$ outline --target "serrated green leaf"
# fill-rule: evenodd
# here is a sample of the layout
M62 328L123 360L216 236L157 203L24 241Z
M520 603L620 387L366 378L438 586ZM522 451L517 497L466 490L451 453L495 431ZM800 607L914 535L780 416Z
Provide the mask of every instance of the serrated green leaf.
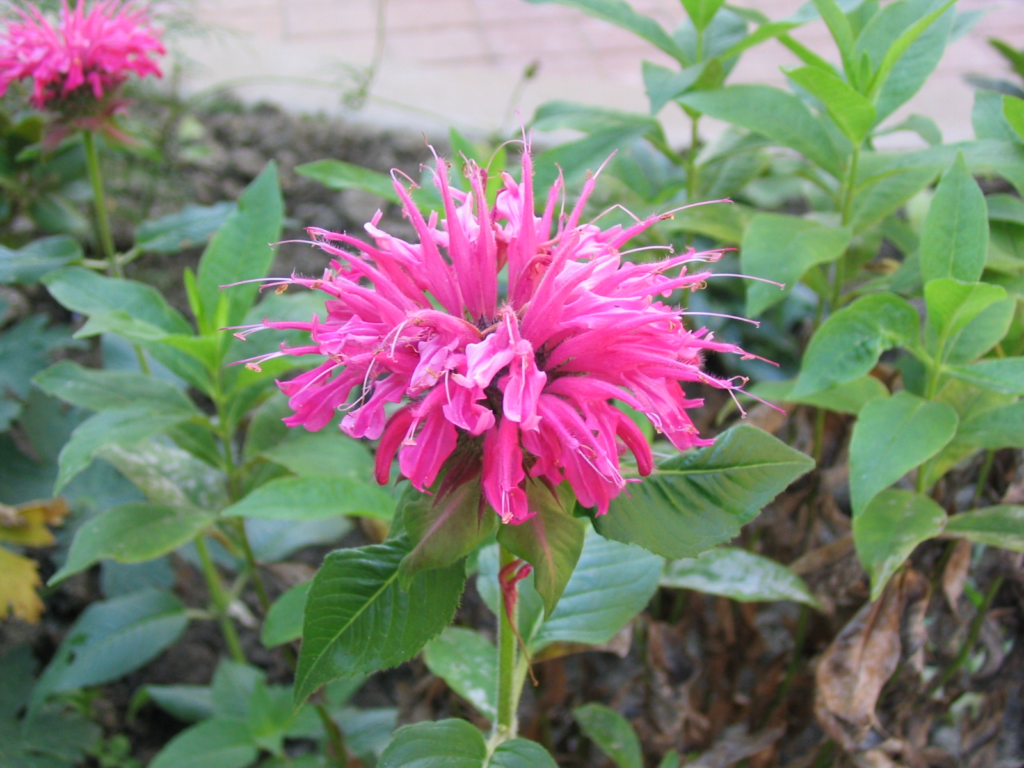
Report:
M742 549L730 547L721 547L706 552L696 559L675 560L668 563L660 583L664 587L689 589L730 598L742 602L764 602L790 600L816 607L821 606L801 578L784 566L769 559Z
M651 551L669 558L693 557L736 536L741 526L754 518L766 504L794 480L814 467L813 460L757 428L740 425L718 436L713 446L690 451L665 463L652 474L612 501L609 512L594 521L598 531L610 538L643 546Z
M919 317L913 306L902 298L889 294L862 297L829 317L813 336L805 354L800 375L792 391L792 396L799 398L819 392L868 374L877 363L883 352L896 346L913 347L919 336Z
M586 527L583 521L572 516L576 501L567 483L563 483L554 493L541 482L529 480L526 486L529 508L535 514L525 522L515 525L501 525L497 533L497 540L504 547L534 567L534 585L544 602L546 615L552 614L578 562L583 547Z
M497 717L497 650L494 644L476 631L460 627L447 627L441 635L424 646L423 660L432 673L444 679L455 692L468 701L485 717L493 723Z
M945 528L946 534L978 543L1024 553L1024 506L1007 504L994 506L978 510L954 515L949 518Z
M399 564L412 547L406 537L376 545L336 551L328 555L315 578L308 597L303 632L303 644L296 674L296 701L303 701L320 686L331 680L390 667L413 656L449 623L461 596L465 579L465 564L461 562L447 568L424 571L414 576L407 592L401 590L398 583Z
M54 584L102 559L112 559L122 563L136 563L154 559L170 552L189 541L213 522L215 516L200 509L148 503L132 503L115 507L95 516L78 528L65 564L48 582Z
M196 283L204 311L204 317L212 319L217 326L200 329L205 333L213 332L219 327L239 325L254 302L258 289L257 284L236 285L221 292L221 287L230 284L262 278L266 275L274 256L273 245L280 239L283 216L283 202L275 163L271 161L241 195L234 211L215 235L201 257L197 273ZM218 319L216 308L223 295L227 304L224 316Z
M259 751L245 722L220 718L216 718L202 722L184 731L171 740L150 764L150 768L245 768L255 762Z
M394 504L391 496L370 481L353 479L348 477L288 477L272 480L225 509L222 514L228 516L257 518L269 520L316 520L344 515L362 516L385 520L391 520Z
M988 248L988 231L987 210L983 193L973 178L961 152L953 165L943 176L937 188L922 230L920 252L922 278L927 282L936 278L950 277L966 282L975 282L980 279L985 264Z
M466 557L498 528L498 518L482 498L478 476L451 489L446 489L442 478L433 495L420 492L410 486L402 495L397 514L401 516L404 531L408 534L412 548L402 561L399 571L401 584L404 588L416 573L428 569L448 567Z
M750 281L747 285L747 316L756 317L785 297L813 265L834 261L842 256L850 240L851 232L848 228L833 228L808 219L780 214L757 214L750 221L744 234L741 249L741 264L744 275L784 283L784 288L759 281Z
M487 746L483 736L477 728L465 720L448 719L439 721L421 723L400 728L381 756L377 768L485 768L487 757Z
M877 599L893 574L900 568L919 543L940 535L946 522L946 513L939 505L928 497L905 490L889 489L877 494L860 514L854 516L853 533L858 556L871 578L871 600Z
M585 735L595 742L606 755L620 768L644 768L643 756L638 736L634 728L622 715L606 706L594 703L590 703L576 708L573 712L573 716L580 725Z
M854 518L861 514L876 495L936 454L955 437L958 421L956 411L945 403L926 401L905 391L901 391L886 399L875 400L864 406L854 427L850 445L850 486Z
M689 93L679 97L678 102L701 113L751 130L802 154L836 177L840 176L842 164L838 151L824 127L814 117L806 106L795 96L780 89L764 85L733 85L721 89Z

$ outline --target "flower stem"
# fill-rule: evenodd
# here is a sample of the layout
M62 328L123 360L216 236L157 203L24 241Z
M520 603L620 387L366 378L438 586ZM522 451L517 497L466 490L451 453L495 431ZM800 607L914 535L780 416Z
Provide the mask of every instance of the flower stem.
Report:
M101 249L107 262L108 275L122 277L122 270L117 258L111 234L107 211L98 151L96 146L95 137L92 131L86 130L82 132L89 176L93 193L97 227Z
M224 638L232 657L235 661L243 664L247 663L237 632L227 612L230 602L230 598L224 588L208 550L202 533L195 538L195 546L201 562L203 572Z
M517 729L516 712L519 696L516 684L517 648L517 640L512 622L517 621L517 613L515 605L510 612L503 605L498 617L499 626L498 637L498 711L492 741L496 744L515 737ZM499 571L514 562L517 557L499 544ZM506 598L505 589L499 589L503 602Z

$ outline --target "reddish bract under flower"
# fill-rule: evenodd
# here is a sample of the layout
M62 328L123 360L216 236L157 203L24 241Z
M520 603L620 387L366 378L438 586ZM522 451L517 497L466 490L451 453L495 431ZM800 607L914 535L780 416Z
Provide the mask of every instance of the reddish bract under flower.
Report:
M22 21L10 22L0 41L0 95L4 94L11 83L26 77L34 80L32 104L42 110L53 102L82 94L89 94L98 102L123 84L131 71L140 76L153 75L160 77L162 72L150 56L165 53L158 31L150 27L145 12L127 7L119 0L99 0L87 12L82 0L71 10L65 0L57 28L53 26L34 5L19 11Z
M679 382L701 382L725 389L737 389L737 382L718 380L701 370L701 352L711 350L743 354L735 345L715 342L708 330L687 331L681 309L663 303L676 288L698 288L709 273L687 274L686 262L716 260L722 252L689 253L652 263L632 263L619 249L665 215L603 230L579 219L596 180L589 178L572 213L560 213L562 179L552 187L542 216L535 215L530 154L523 154L522 184L506 175L493 207L485 200L486 172L468 162L469 195L452 188L440 162L433 174L444 204L444 216L425 218L396 178L395 189L420 242L412 244L379 230L380 211L366 227L372 246L346 234L309 229L315 244L335 258L321 278L272 279L270 286L300 285L327 293L327 318L306 323L270 321L237 330L240 338L263 328L308 330L313 343L249 361L250 368L274 356L318 354L329 358L313 369L279 385L295 413L284 422L318 431L344 410L341 429L353 437L379 439L376 479L385 484L396 451L401 471L420 491L431 487L448 460L453 471L446 484L481 476L485 498L504 522L519 523L531 517L525 486L528 477L554 485L568 481L581 504L606 513L610 500L625 489L619 455L631 450L641 475L650 474L654 464L646 438L633 420L611 402L617 400L642 413L680 450L713 442L699 437L687 411L702 404L686 397ZM409 402L388 417L386 405ZM507 290L498 286L507 274Z

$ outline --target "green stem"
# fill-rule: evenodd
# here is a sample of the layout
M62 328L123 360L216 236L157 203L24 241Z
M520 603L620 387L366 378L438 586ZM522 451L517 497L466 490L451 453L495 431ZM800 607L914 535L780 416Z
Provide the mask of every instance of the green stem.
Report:
M235 528L249 573L254 585L261 608L264 614L270 609L271 603L255 557L244 525L244 521L240 518L235 518L231 521Z
M203 572L224 638L232 657L235 661L243 664L247 662L238 634L227 612L230 602L230 598L224 589L223 585L217 572L202 534L195 538L195 546L200 558Z
M698 180L696 158L699 142L699 123L700 115L696 115L691 118L691 125L690 146L686 158L687 182L687 203L691 204L695 202L698 191Z
M515 737L517 729L516 711L520 692L515 686L517 659L517 640L514 627L503 605L499 611L498 652L498 702L497 719L491 741L497 743ZM499 544L499 557L500 569L504 569L516 559L514 555ZM512 609L512 620L517 621L517 611Z
M988 450L983 463L979 471L975 492L971 504L972 509L977 508L980 502L990 475L994 460L995 450Z
M88 172L93 192L96 221L101 249L107 262L108 273L113 276L122 277L122 272L113 244L107 212L99 156L93 132L86 130L83 134L83 138Z
M967 660L970 656L971 652L978 640L985 617L1003 582L1003 577L995 577L984 599L982 605L980 605L969 629L968 635L957 656L954 660L942 673L933 680L926 691L925 698L929 697L946 684Z
M348 768L349 765L344 735L340 728L323 705L316 704L314 707L320 719L336 757L339 768Z

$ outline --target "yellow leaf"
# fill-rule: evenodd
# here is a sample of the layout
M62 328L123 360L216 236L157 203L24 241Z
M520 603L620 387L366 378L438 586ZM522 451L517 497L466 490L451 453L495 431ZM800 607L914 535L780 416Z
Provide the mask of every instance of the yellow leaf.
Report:
M6 618L11 611L15 616L31 623L37 623L44 607L35 589L41 585L36 564L33 560L20 556L0 547L0 619Z
M55 499L30 502L16 507L0 504L0 540L23 546L39 547L54 544L54 538L46 525L60 525L68 512L68 505L62 497Z

